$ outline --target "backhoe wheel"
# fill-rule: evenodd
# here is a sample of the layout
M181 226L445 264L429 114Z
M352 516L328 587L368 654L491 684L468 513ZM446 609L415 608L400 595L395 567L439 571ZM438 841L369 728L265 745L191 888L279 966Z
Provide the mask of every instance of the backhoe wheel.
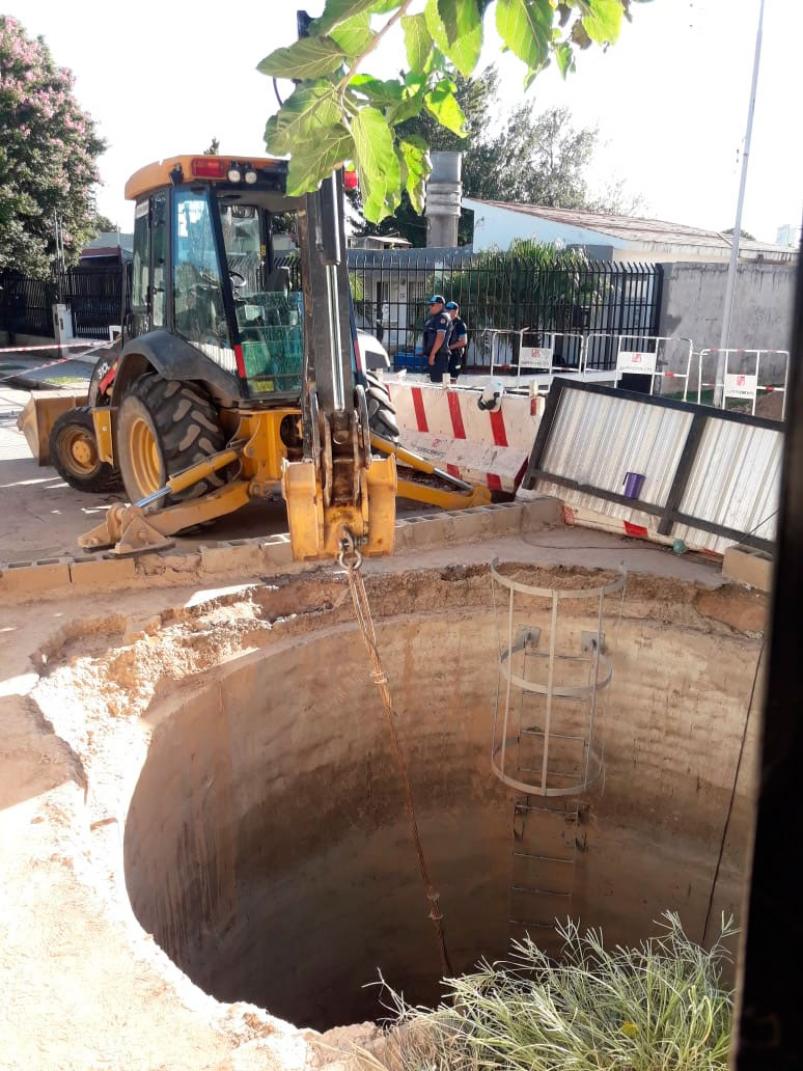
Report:
M226 437L219 424L215 407L201 389L179 381L166 380L155 374L147 374L134 382L120 403L117 425L117 455L126 492L133 503L160 489L166 484L168 477L223 449ZM214 473L183 492L158 501L155 505L162 506L199 496L225 483L222 473Z
M394 407L387 387L374 371L366 371L366 377L367 381L366 396L371 431L379 436L392 441L397 441L400 434Z
M51 461L59 474L69 485L80 491L96 493L107 493L121 490L122 484L119 472L111 465L99 459L91 408L87 406L73 409L61 414L55 421L49 437L49 452Z

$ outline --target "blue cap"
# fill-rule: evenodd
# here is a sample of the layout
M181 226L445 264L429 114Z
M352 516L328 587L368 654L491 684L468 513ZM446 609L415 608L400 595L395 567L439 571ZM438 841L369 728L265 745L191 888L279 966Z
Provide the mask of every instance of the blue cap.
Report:
M431 305L435 303L439 303L444 304L445 300L443 296L438 294L434 294L428 299L427 304Z
M446 302L445 308L448 310L459 309L459 304L453 301Z

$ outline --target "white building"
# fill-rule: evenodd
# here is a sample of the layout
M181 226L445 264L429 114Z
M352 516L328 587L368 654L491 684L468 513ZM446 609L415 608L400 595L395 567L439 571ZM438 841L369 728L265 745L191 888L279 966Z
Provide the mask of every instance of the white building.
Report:
M662 221L535 205L492 201L463 197L463 207L474 212L474 235L473 248L475 252L494 248L505 251L515 239L529 239L544 243L553 243L562 248L583 247L591 259L617 261L692 261L725 262L730 258L731 238L720 232ZM781 263L789 263L794 259L795 251L786 246L743 239L740 243L740 259Z

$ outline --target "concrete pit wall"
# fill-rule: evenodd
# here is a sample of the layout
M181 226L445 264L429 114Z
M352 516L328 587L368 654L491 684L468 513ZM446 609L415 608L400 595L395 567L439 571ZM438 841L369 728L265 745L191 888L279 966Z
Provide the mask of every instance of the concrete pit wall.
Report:
M323 1028L380 1016L377 971L414 1002L438 999L438 957L404 814L401 792L361 642L342 603L340 612L321 614L308 634L261 649L201 677L191 692L151 710L154 734L130 807L125 832L125 873L131 904L141 924L198 986L224 1001L248 1000L293 1023ZM639 941L666 907L678 910L691 936L702 939L707 914L717 923L720 910L738 911L747 821L753 733L749 732L735 808L731 799L758 653L754 611L737 588L711 594L681 583L630 577L624 599L609 602L605 631L615 671L598 720L605 761L603 778L587 798L580 827L567 830L578 846L573 898L550 906L604 929L607 942ZM372 595L403 743L409 758L423 841L441 899L455 971L505 953L510 930L514 797L490 774L490 725L496 697L498 633L487 578L459 571L376 580ZM529 583L566 582L568 571L545 572L519 566L519 577ZM595 626L579 602L565 604L571 629ZM598 583L600 577L573 570L569 583Z

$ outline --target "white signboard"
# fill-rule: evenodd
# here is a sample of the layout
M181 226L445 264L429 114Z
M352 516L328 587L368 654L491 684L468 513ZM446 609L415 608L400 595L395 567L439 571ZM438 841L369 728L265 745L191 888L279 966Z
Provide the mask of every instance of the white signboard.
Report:
M620 351L617 355L617 370L624 373L631 373L653 375L656 369L657 357L656 353L636 351Z
M740 399L747 399L751 400L756 396L757 388L757 375L735 374L725 374L724 393L725 397Z
M554 351L551 347L528 347L522 346L520 350L519 363L521 367L525 366L546 369L548 370L552 368L553 355Z

